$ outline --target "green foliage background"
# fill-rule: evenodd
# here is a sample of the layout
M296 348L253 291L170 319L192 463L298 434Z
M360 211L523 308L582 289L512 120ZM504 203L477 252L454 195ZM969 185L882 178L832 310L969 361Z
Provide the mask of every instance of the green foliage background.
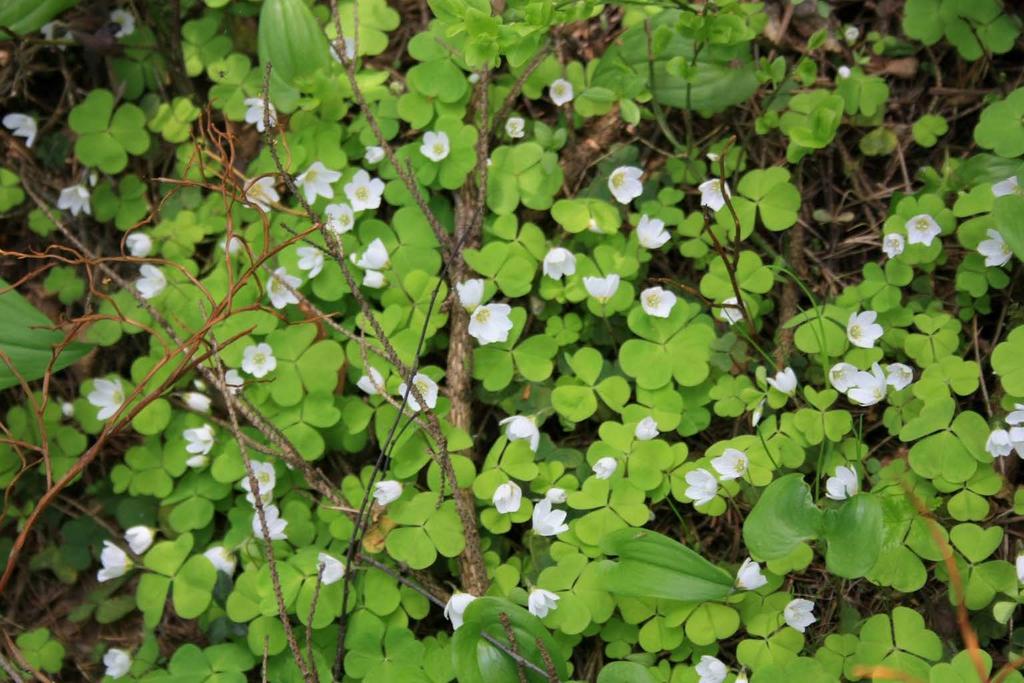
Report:
M1020 306L1024 197L1018 187L1024 150L1021 16L1000 0L909 0L887 8L823 2L627 3L431 0L422 7L382 1L214 0L124 5L135 25L109 24L99 3L13 0L0 9L0 27L17 58L3 68L3 113L29 113L39 124L34 146L5 121L0 201L4 232L0 311L0 383L6 405L0 437L6 650L2 678L101 679L111 646L131 654L125 681L598 681L602 683L823 683L854 680L1021 681L1021 462L1024 446L1024 331ZM505 339L481 345L456 290L469 278L483 281L483 303L510 305ZM142 525L156 536L113 581L95 581L105 540L128 550L123 530ZM335 203L351 202L358 171L382 181L382 201L332 232ZM876 403L856 402L835 377L838 364L889 374ZM623 203L608 179L624 166L642 169L642 194ZM326 196L295 191L314 162L338 173ZM270 463L275 475L258 512L247 498L254 463ZM847 323L861 311L876 312L880 339L857 346ZM567 531L537 533L541 500L566 513ZM551 278L548 252L559 246L575 255L574 273ZM272 503L286 524L282 539L264 540L260 523ZM359 260L380 244L387 251L378 288ZM119 381L121 394L112 417L99 419L104 381ZM749 591L736 576L745 559L758 562L766 582ZM425 132L446 134L449 148L441 161L421 152ZM793 599L811 600L816 622L803 630L789 614ZM715 462L736 449L747 458L742 476L728 477ZM246 348L272 348L274 369L254 374ZM677 297L662 317L644 305L653 286ZM732 190L724 207L708 206L706 182L719 179ZM401 495L383 505L371 498L380 479L401 483ZM539 430L536 446L502 420L523 415ZM480 594L453 620L444 604L461 590ZM61 190L81 185L89 209L68 211ZM838 467L853 469L859 490L837 497ZM539 588L558 596L554 608L539 617L530 593ZM661 221L667 241L651 248L640 219ZM260 208L250 188L262 177L279 197ZM617 275L615 293L598 299L588 279ZM29 606L59 594L53 617L37 622ZM209 425L214 443L195 460L194 431ZM410 411L433 381L441 390L430 410ZM345 580L327 582L325 555L347 566ZM712 495L695 500L701 470L717 480ZM498 505L510 482L523 494L511 512ZM913 381L893 387L894 363L909 365ZM552 101L557 78L572 86L571 102ZM236 562L225 572L207 554L219 547ZM935 226L927 241L912 232L923 215ZM724 678L704 670L710 656L725 665ZM151 298L138 279L164 279ZM788 391L777 374L789 368L798 384ZM130 244L140 234L151 244L140 256ZM402 396L416 371L420 395Z

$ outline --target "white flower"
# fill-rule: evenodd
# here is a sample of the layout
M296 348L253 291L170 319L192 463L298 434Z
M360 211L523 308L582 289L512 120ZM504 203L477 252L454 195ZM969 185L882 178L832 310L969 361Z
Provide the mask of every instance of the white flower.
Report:
M532 516L532 525L533 531L539 535L547 537L554 536L569 530L569 526L565 524L566 511L552 509L552 501L548 498L544 498L535 505Z
M1014 403L1014 410L1007 414L1005 421L1012 426L1016 426L1024 423L1024 404L1018 403Z
M245 201L257 207L264 212L269 212L271 209L271 204L276 203L281 199L275 187L275 181L273 177L267 176L252 180L247 182L244 189Z
M843 30L843 36L847 43L851 44L856 42L860 35L860 31L859 28L853 25L847 25Z
M368 270L381 270L385 268L389 265L389 255L386 247L380 238L376 238L372 240L363 253L355 262L355 266Z
M268 293L271 303L274 308L279 310L284 308L290 304L295 304L300 301L293 290L301 286L302 282L300 278L290 275L284 267L278 267L268 279L267 286Z
M276 485L276 472L272 463L257 461L252 461L251 466L253 477L256 481L260 497L263 502L269 502L272 498L274 489ZM247 492L246 500L252 505L255 505L255 498L248 474L247 472L242 478L240 483L242 488Z
M1016 558L1015 563L1016 574L1019 582L1024 584L1024 553L1019 553Z
M322 565L322 569L319 570L321 578L322 585L327 586L339 581L345 576L345 565L338 559L321 551L318 555L318 565Z
M774 378L767 378L767 384L781 393L791 396L794 394L798 385L797 377L791 367L786 367L781 371L777 372Z
M561 106L571 101L574 96L573 86L569 81L559 78L552 82L549 88L549 95L553 103L557 106Z
M269 537L264 535L263 528L258 511L254 513L252 520L252 530L254 535L265 540L271 541L276 540L286 540L287 536L285 532L288 522L280 517L280 512L276 505L270 504L264 506L263 511Z
M186 451L191 454L208 455L214 445L215 439L214 431L211 425L204 423L201 427L186 429L183 432L183 437L187 442Z
M884 399L887 393L888 382L885 375L878 363L874 363L870 372L859 371L853 375L852 384L847 393L848 398L853 402L863 406L875 405Z
M991 267L998 267L1007 263L1012 256L1012 251L999 232L993 229L988 229L986 233L989 239L984 240L979 243L977 249L979 253L985 257L985 265Z
M118 25L119 29L115 32L114 37L120 39L132 35L135 30L135 18L130 12L119 8L110 12L110 21Z
M1020 194L1019 182L1017 176L1011 176L992 185L992 192L995 197L1000 197L1013 194Z
M749 680L747 676L746 672L740 672L737 676L734 683L749 683Z
M369 287L375 289L380 289L387 283L386 279L382 272L374 270L366 270L362 282L363 286Z
M314 203L319 196L329 199L334 197L332 184L340 180L342 173L327 168L321 161L314 161L308 169L296 178L296 184L303 189L306 201L310 204Z
M545 499L554 504L561 504L566 502L567 498L567 493L564 488L556 487L551 487L545 494Z
M684 492L685 496L692 499L695 506L703 505L713 500L717 494L718 490L718 482L712 473L703 468L699 468L686 473L684 478L688 486Z
M234 573L237 562L236 558L223 546L214 546L205 551L203 554L213 565L216 570L224 573L231 577Z
M450 148L449 139L446 133L442 131L439 132L429 131L424 134L422 143L420 149L422 155L435 162L439 162L447 158L450 152Z
M93 390L87 395L87 399L90 404L100 409L97 414L96 419L100 421L105 421L116 413L124 402L125 396L120 379L115 378L114 380L100 379L95 379L93 383Z
M711 466L718 473L722 480L733 480L741 478L744 476L749 466L749 459L745 452L734 448L726 448L721 455L711 460Z
M456 284L457 295L460 303L466 311L472 312L481 302L483 297L485 284L482 279L471 279Z
M122 649L116 648L110 648L104 653L103 662L106 668L104 674L113 679L119 679L126 675L130 670L132 666L132 659L130 653Z
M256 378L261 378L276 369L277 363L272 347L268 344L264 342L255 345L249 345L243 350L242 370L247 373L252 375Z
M135 282L135 286L143 299L149 299L158 295L165 289L167 282L165 277L160 269L150 264L145 264L140 267L141 277Z
M444 609L444 615L450 622L454 630L459 628L463 623L464 612L472 601L477 597L467 593L457 592L452 594Z
M351 230L354 226L354 213L351 207L345 203L334 203L326 206L324 210L326 217L324 225L326 229L336 235L341 235Z
M245 380L240 374L237 369L232 368L227 370L224 377L224 381L227 388L232 394L238 394L244 386ZM276 366L276 359L275 361L275 368Z
M618 463L616 459L610 456L606 456L601 458L592 466L592 470L596 478L604 480L609 478L614 474L618 467Z
M881 325L875 322L877 318L877 313L871 309L863 312L851 314L847 326L847 336L852 345L862 348L873 348L877 340L882 336L884 331Z
M3 126L10 130L13 136L24 138L26 147L31 148L33 145L38 132L37 122L32 116L20 113L9 113L4 116L2 120Z
M138 258L145 258L151 252L153 245L152 239L147 234L140 232L134 232L125 237L125 244L131 256Z
M887 365L886 370L886 383L897 391L904 389L913 382L913 369L908 365L901 363L892 363Z
M346 60L350 61L354 60L356 56L355 51L356 49L355 40L348 38L347 39L343 34L340 39L343 45ZM340 64L344 64L334 44L329 45L330 56L334 61Z
M68 401L61 402L61 412L64 418L68 418L69 419L73 417L75 412L74 404Z
M608 188L617 201L622 204L628 204L643 193L641 178L644 172L641 168L630 166L620 166L611 173L608 180Z
M100 559L102 567L97 573L97 580L100 582L105 582L122 576L133 566L133 562L123 550L108 540L104 540Z
M752 427L757 427L763 415L763 410L766 402L766 398L762 398L758 403L754 409L751 414L751 423Z
M206 466L209 462L209 457L205 455L195 455L190 457L186 461L186 466L193 469L200 469Z
M384 182L378 178L372 178L367 171L360 169L354 175L351 181L344 186L345 193L353 210L358 211L378 208L381 203L381 197L385 188Z
M1024 459L1024 427L1013 427L1008 430L1009 439L1018 456Z
M603 277L583 277L583 283L585 288L589 295L593 297L600 303L605 303L613 297L619 288L620 280L620 276L614 273Z
M153 529L142 525L138 525L129 528L125 531L124 538L132 552L139 556L143 554L153 545L155 534Z
M492 496L492 502L498 513L505 514L517 512L521 508L522 490L515 482L510 481L499 485Z
M702 183L698 186L701 196L700 205L708 208L716 212L726 205L726 197L731 197L731 193L728 184L717 178L712 178Z
M438 395L438 385L431 378L426 375L418 372L413 378L413 384L419 392L426 404L426 408L431 409L436 407ZM411 410L418 412L423 409L415 395L410 391L406 383L404 382L399 385L399 395L404 396L408 393L407 403Z
M854 365L844 362L839 362L833 366L829 371L829 380L833 387L838 391L845 394L854 384L854 379L858 370Z
M506 430L506 436L509 441L528 440L531 451L536 452L539 445L540 433L535 421L529 417L517 415L505 418L500 421L498 425L507 425Z
M513 327L513 323L510 318L511 308L508 304L492 303L478 306L471 315L468 330L469 334L478 340L481 345L504 342L508 339L509 333Z
M659 286L648 288L642 291L640 297L641 306L645 313L653 317L664 318L668 318L677 300L675 294L669 291L665 290Z
M218 247L226 251L230 256L234 256L243 248L244 244L243 240L237 236L233 235L230 240L226 238L219 241L218 243Z
M905 225L908 235L908 240L909 244L921 244L925 246L930 246L935 237L941 233L941 228L931 215L925 214L919 214L912 217L906 221Z
M662 220L655 218L651 218L645 213L640 219L636 229L636 232L639 244L646 249L658 249L670 240L670 235L665 229L665 225Z
M384 376L375 368L368 365L366 369L366 374L363 374L357 381L357 387L365 393L369 395L378 395L384 391Z
M84 212L87 215L91 215L91 208L90 201L91 195L88 189L82 184L77 184L62 189L58 198L57 207L61 210L69 210L74 217Z
M817 621L813 613L815 607L814 603L808 600L798 598L789 602L784 609L783 614L784 619L787 625L801 633L805 632L806 628Z
M905 246L905 240L902 234L898 233L890 233L883 236L882 245L882 249L888 258L892 259L903 253Z
M513 139L518 139L525 136L525 121L522 117L512 116L507 119L505 126L506 134Z
M985 446L987 452L994 458L1003 457L1009 455L1013 449L1013 445L1011 441L1009 432L1004 429L995 429L990 433Z
M736 297L729 297L722 302L719 317L730 325L732 325L744 319L743 312Z
M383 160L385 156L385 149L381 146L368 146L365 151L364 156L365 163L376 164Z
M656 438L660 433L656 422L651 416L647 416L640 421L636 426L634 432L635 438L642 441L646 441Z
M299 258L297 265L301 270L306 271L310 280L314 279L322 270L325 261L323 253L319 248L312 246L302 246L297 249L297 254Z
M46 40L51 41L59 40L68 41L72 39L70 32L66 29L61 27L64 25L59 21L53 20L40 27L40 32ZM57 46L61 51L65 51L67 46L62 44ZM57 32L59 27L62 34L58 39Z
M763 576L760 565L749 557L744 560L737 573L736 586L743 590L756 590L767 583L767 578Z
M852 71L849 66L843 65L838 68L837 72L837 76L836 80L843 80L848 78L852 75Z
M695 668L695 671L699 677L698 683L723 683L728 674L728 669L724 663L712 656L706 655L702 655L699 662Z
M859 479L854 468L843 466L837 466L834 475L826 480L826 496L833 500L841 501L855 495L859 492Z
M558 280L565 276L573 275L576 270L576 258L569 250L562 247L553 247L544 257L542 269L545 276L553 279Z
M528 601L528 609L530 613L542 619L546 617L550 611L557 608L557 603L560 599L558 595L550 591L539 588L535 588L529 592Z
M380 506L385 506L398 499L401 495L403 491L403 487L400 482L393 480L383 480L374 485L373 496L376 503Z
M272 103L270 103L261 98L247 98L243 102L248 108L245 114L245 121L250 124L254 124L259 132L265 132L265 118L269 117L269 125L272 127L277 124L276 111Z

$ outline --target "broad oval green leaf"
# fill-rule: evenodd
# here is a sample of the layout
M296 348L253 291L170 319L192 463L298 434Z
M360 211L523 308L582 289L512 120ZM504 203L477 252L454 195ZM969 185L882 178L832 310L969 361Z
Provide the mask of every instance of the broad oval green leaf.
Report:
M881 504L876 497L868 493L863 493L846 500L838 510L826 512L823 536L827 542L826 563L832 573L845 578L859 578L869 573L877 562L881 549L883 534L883 517Z
M693 602L722 599L733 590L733 577L727 572L715 566L693 550L659 533L645 529L625 528L606 535L601 539L601 548L606 554L619 556L619 562L606 564L601 575L601 581L604 589L615 594L636 597L658 598Z
M809 488L800 474L795 473L781 477L766 488L744 523L743 532L744 540L753 557L768 560L780 559L787 556L799 543L816 538L820 534L823 522L823 514L815 505Z

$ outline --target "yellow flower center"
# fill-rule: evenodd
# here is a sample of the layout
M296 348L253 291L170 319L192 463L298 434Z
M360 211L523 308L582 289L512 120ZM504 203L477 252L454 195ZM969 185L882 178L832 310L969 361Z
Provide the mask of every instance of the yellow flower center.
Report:
M441 156L445 154L445 149L443 143L435 143L432 148L433 152L435 156Z
M367 187L362 186L357 188L355 192L355 196L360 200L364 201L368 199L369 195L369 191Z
M485 307L479 307L475 312L474 316L478 322L482 324L486 324L490 318L491 314L490 310Z
M862 333L861 327L858 325L852 325L849 331L850 337L856 339L860 338Z
M623 172L619 172L612 175L611 180L612 185L616 188L620 188L625 181L625 175Z
M266 363L267 359L266 355L262 353L256 353L253 357L253 362L258 366L264 365Z
M661 303L661 296L656 293L651 293L646 296L646 301L649 307L654 308L658 307Z

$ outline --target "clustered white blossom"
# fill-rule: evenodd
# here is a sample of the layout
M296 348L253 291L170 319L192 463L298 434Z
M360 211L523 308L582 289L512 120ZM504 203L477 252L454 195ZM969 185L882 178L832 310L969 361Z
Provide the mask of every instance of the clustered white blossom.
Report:
M1008 413L1005 417L1006 428L996 428L991 431L986 443L986 451L995 458L1004 457L1014 453L1024 460L1024 403L1014 403L1014 410Z
M914 375L911 367L902 363L889 363L884 370L879 363L873 363L869 370L861 370L847 362L839 362L831 367L828 374L829 381L836 390L846 395L851 402L864 407L875 405L885 399L890 388L900 392L912 383Z
M266 541L287 540L286 528L289 522L281 517L279 508L272 503L274 489L276 485L276 472L272 462L250 461L251 479L248 470L239 483L247 493L246 500L253 506L254 512L251 522L251 526L253 535ZM258 513L262 506L263 516L266 526L266 531ZM257 495L260 500L257 506Z

